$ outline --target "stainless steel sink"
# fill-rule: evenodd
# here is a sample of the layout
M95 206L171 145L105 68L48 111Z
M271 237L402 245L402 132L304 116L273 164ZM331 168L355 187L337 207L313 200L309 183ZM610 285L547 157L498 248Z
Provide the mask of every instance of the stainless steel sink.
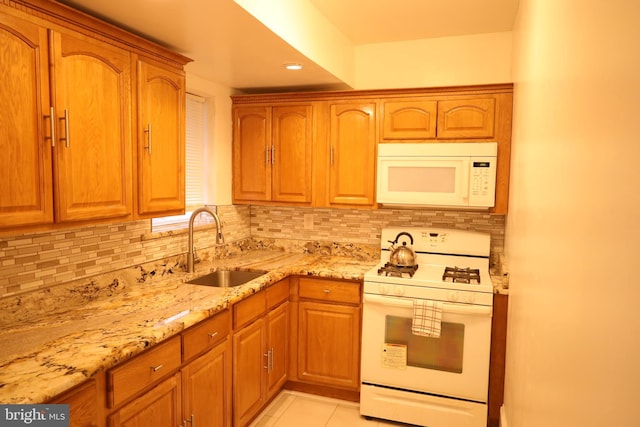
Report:
M239 286L267 273L267 271L257 270L259 271L248 271L226 270L219 270L209 274L195 278L187 282L188 283L222 288Z

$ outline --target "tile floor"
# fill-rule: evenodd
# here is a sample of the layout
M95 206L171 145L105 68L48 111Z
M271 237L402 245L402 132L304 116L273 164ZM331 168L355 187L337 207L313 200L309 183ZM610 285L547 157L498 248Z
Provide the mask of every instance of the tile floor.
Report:
M283 390L267 407L249 427L375 427L408 426L404 424L380 420L367 420L359 415L359 408L357 403L311 395L294 391Z

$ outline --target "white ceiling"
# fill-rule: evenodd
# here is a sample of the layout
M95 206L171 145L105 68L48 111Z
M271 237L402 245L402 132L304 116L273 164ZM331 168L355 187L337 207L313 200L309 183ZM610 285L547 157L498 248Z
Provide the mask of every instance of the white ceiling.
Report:
M297 51L231 0L58 0L64 3L85 11L167 46L193 59L187 67L189 72L239 90L254 91L310 88L329 89L346 89L345 84ZM511 31L519 0L308 0L355 45L483 33ZM303 62L306 68L299 72L284 71L282 63Z

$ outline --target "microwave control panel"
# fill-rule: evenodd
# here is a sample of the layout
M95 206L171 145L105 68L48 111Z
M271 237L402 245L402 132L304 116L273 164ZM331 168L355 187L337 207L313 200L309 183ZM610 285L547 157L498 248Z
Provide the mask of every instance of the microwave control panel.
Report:
M496 158L471 158L469 194L469 201L471 206L476 205L487 205L487 202L492 202L488 205L494 206L495 202Z

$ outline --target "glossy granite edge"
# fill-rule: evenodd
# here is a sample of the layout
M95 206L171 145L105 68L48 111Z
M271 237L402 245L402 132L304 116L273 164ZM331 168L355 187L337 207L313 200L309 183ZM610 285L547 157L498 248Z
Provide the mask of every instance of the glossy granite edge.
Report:
M364 273L377 263L377 251L352 245L328 245L266 240L251 240L201 251L202 263L196 266L196 273L184 273L182 256L136 266L106 274L0 300L0 403L37 403L44 402L80 383L102 370L110 368L226 308L230 305L290 275L311 275L341 279L362 280ZM218 269L254 269L269 270L267 274L239 287L224 289L185 284L192 278ZM295 246L295 253L285 251ZM355 256L345 256L351 249Z

